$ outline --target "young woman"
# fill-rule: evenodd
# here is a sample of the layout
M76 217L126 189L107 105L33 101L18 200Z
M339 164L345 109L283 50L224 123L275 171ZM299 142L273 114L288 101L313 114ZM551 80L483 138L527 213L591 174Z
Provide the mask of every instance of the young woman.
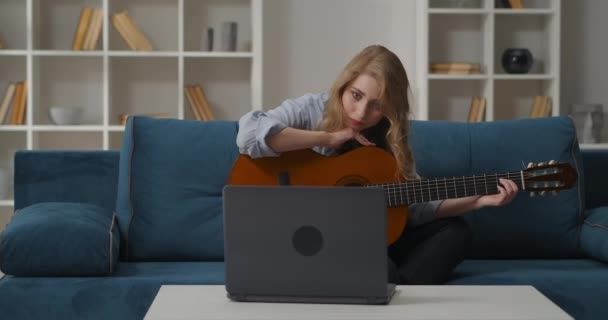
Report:
M237 142L240 152L254 158L276 156L287 151L309 148L328 156L337 155L357 147L374 145L390 152L397 161L399 174L407 179L420 179L414 167L414 158L408 144L410 106L408 99L409 81L402 63L395 54L383 46L375 45L364 48L346 65L328 93L310 94L284 101L280 106L266 112L253 110L240 118ZM453 269L463 260L466 249L471 239L471 233L461 216L466 212L488 206L498 206L510 203L519 189L512 180L500 179L499 194L434 201L410 205L408 224L402 236L388 248L389 281L398 284L439 284L448 280Z

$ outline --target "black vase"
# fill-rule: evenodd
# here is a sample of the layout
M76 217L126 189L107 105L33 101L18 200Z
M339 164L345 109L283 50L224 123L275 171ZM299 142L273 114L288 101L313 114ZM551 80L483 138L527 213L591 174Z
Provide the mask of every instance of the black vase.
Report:
M533 64L533 57L531 53L528 49L524 48L508 48L503 52L502 59L502 65L504 69L507 73L521 74L526 73L530 70Z

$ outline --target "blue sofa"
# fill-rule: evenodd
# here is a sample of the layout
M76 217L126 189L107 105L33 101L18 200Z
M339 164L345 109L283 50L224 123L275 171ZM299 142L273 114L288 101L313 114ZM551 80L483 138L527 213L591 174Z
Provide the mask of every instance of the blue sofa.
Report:
M0 239L0 268L6 275L0 281L0 319L142 319L162 284L222 284L224 279L221 192L238 152L235 141L239 123L231 121L202 122L182 120L131 117L126 127L121 151L18 151L15 156L15 213ZM455 271L449 285L532 285L576 319L608 319L608 310L604 305L608 292L608 170L608 152L603 150L579 150L572 121L566 117L471 123L436 121L412 121L410 140L419 173L426 178L447 177L521 170L524 163L554 160L570 163L579 173L575 185L555 196L531 197L523 191L506 207L486 208L467 214L466 219L475 235L468 257ZM80 229L69 221L78 221L78 210L100 208L105 220L83 221L81 225L112 222L110 232L115 232L108 251L104 237L101 254L91 256L86 246L91 243L98 249L96 240L78 233ZM91 208L78 206L64 207L72 216L59 224L64 204L90 204ZM97 260L103 262L102 273L87 272L86 261L94 265ZM57 255L50 257L40 252L45 247ZM64 236L57 235L57 229L45 228L54 223ZM65 233L79 238L66 242ZM28 247L22 243L36 243L39 247ZM38 234L44 236L45 242L33 236ZM75 251L76 244L84 249Z

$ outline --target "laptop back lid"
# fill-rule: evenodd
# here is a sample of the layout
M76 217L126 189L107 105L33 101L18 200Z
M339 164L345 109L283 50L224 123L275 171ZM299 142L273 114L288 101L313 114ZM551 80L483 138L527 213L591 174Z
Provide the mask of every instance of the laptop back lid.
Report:
M385 195L382 189L358 187L268 186L231 186L224 187L225 284L229 294L239 295L314 297L318 296L333 297L374 296L387 296L386 215Z

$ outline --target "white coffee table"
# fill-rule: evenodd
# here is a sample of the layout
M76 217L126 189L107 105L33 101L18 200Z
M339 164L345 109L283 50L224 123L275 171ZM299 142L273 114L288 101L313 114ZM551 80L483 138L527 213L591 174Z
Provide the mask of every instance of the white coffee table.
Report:
M555 320L572 318L533 287L529 286L399 286L397 292L389 305L351 305L260 303L234 302L227 299L224 285L166 285L161 287L153 303L147 313L144 319L308 319L474 319L547 319Z

